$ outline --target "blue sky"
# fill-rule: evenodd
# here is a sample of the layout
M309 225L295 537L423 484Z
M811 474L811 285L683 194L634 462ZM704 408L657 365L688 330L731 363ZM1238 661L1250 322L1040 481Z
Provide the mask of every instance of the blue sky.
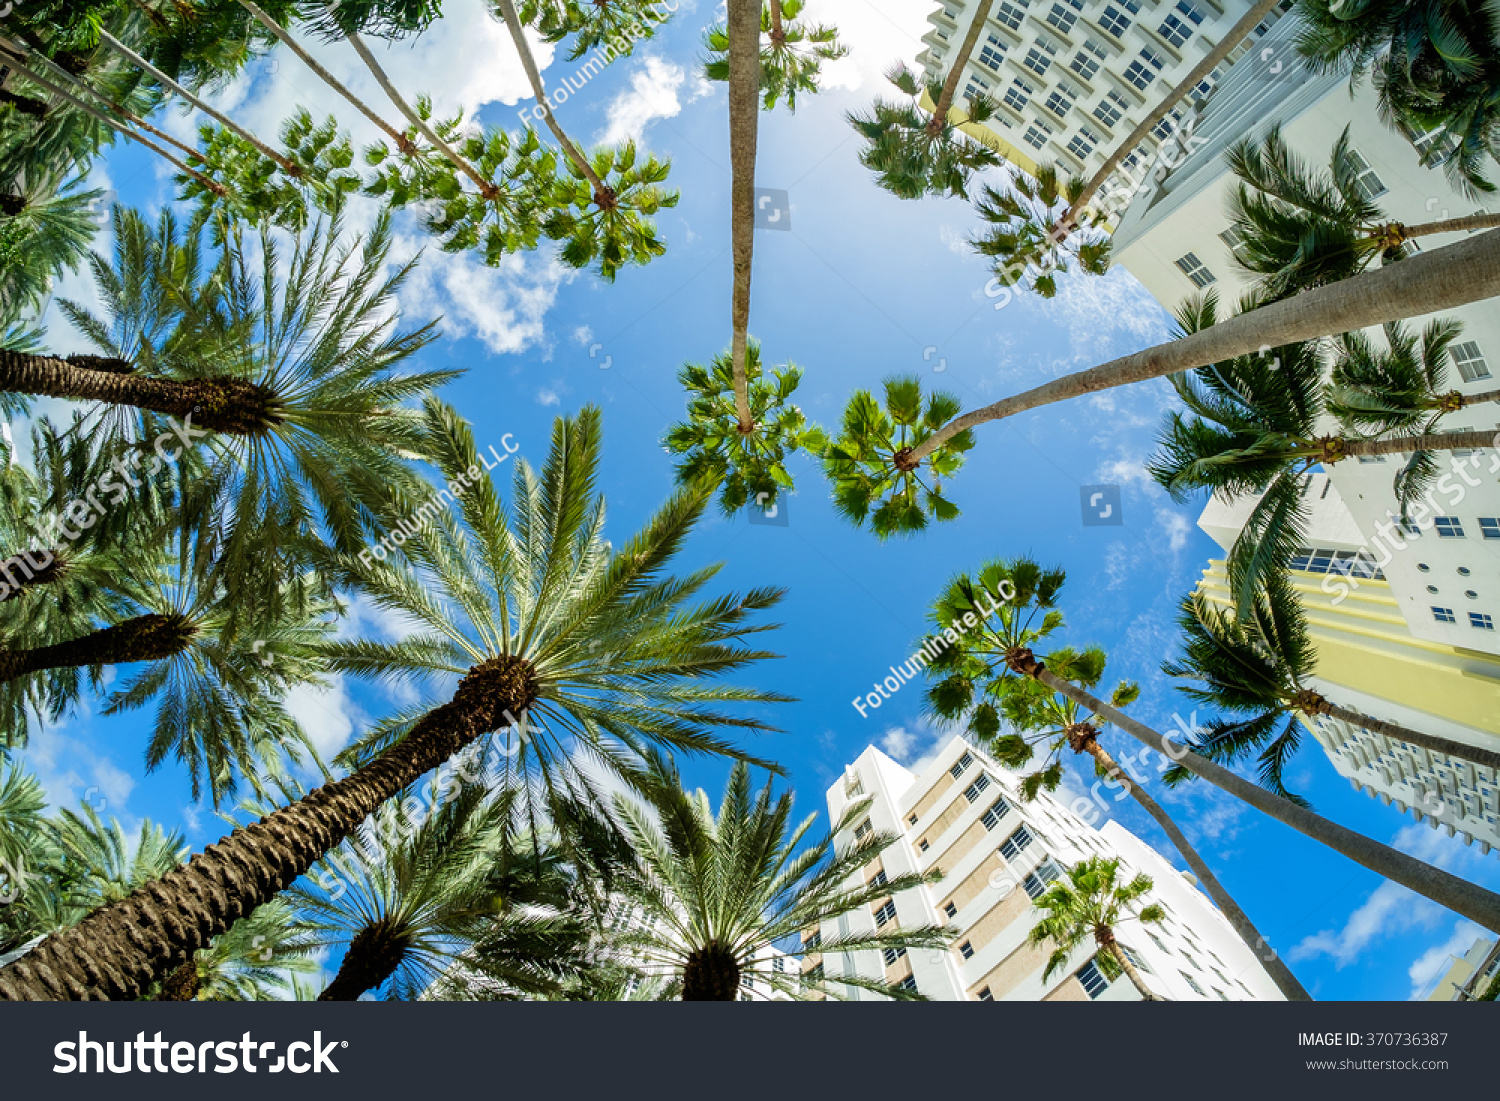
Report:
M750 748L783 763L802 809L824 811L823 790L872 741L903 762L918 763L948 736L925 723L916 685L863 718L849 702L911 652L927 606L949 576L991 557L1027 554L1067 570L1065 643L1103 645L1112 657L1108 677L1140 680L1139 716L1166 730L1193 714L1156 669L1174 650L1173 610L1218 548L1194 526L1199 506L1177 507L1149 483L1142 467L1170 393L1165 384L1144 384L987 425L950 491L963 516L914 539L881 544L835 517L818 469L801 455L791 463L799 491L785 503L784 527L708 516L684 551L682 569L722 560L721 587L786 586L772 646L786 657L741 678L798 698L766 714L784 732L755 739ZM832 427L850 391L913 372L972 407L1167 338L1169 317L1123 269L1102 279L1064 280L1056 300L1023 299L997 311L982 292L989 272L963 244L976 219L964 202L900 202L878 188L857 160L859 144L843 117L885 90L879 73L895 59L914 60L928 7L912 0L812 0L810 17L838 25L854 53L830 72L826 93L761 118L758 185L789 191L791 231L756 233L751 325L767 362L804 367L800 401L810 418ZM634 136L671 163L681 203L658 218L668 254L610 284L556 266L545 252L509 258L498 271L430 250L400 305L410 325L442 314L445 338L421 354L421 363L468 370L443 395L473 422L481 449L509 433L533 462L543 459L552 418L593 402L604 410L609 538L627 537L672 490L671 460L659 440L685 406L674 376L684 362L704 362L729 345L728 145L725 88L699 79L700 30L722 14L686 0L663 34L577 91L557 112L564 127L585 142ZM1202 785L1157 796L1179 819L1228 887L1317 998L1405 999L1435 978L1447 953L1466 951L1477 928ZM145 816L182 829L200 849L226 830L210 807L188 805L187 778L174 768L144 774L145 716L100 717L88 706L35 738L25 757L59 805L87 798L132 826ZM512 128L526 87L503 28L468 6L386 57L398 87ZM1324 815L1497 888L1500 865L1350 789L1309 738L1291 778ZM265 136L300 102L324 112L339 105L293 57L260 61L219 102ZM299 690L292 705L321 748L331 753L405 697L342 678L323 691ZM96 183L153 212L171 198L170 182L148 154L117 147L95 170ZM1098 482L1122 486L1123 527L1083 527L1078 488ZM393 118L347 48L318 48L319 59ZM1133 805L1110 802L1108 811L1175 860L1168 842ZM357 603L349 629L381 637L396 627ZM690 762L685 776L717 794L727 766ZM543 45L536 50L550 84L578 68ZM62 352L83 347L52 311L52 345ZM404 222L400 249L422 248L421 230ZM88 300L87 282L70 277L59 294ZM339 118L363 140L352 108ZM169 124L185 135L191 123L172 113ZM372 216L363 206L350 217L356 228Z

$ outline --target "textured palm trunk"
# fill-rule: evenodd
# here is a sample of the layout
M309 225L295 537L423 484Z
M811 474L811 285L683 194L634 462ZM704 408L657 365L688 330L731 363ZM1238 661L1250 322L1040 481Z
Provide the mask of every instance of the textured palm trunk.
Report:
M1485 213L1412 225L1397 224L1401 237L1406 239L1452 232L1469 232L1500 227L1500 214Z
M323 81L388 136L403 155L410 155L416 151L411 142L364 103L313 58L292 35L250 0L238 0L242 6Z
M195 629L189 620L179 615L159 615L154 613L128 619L121 623L60 643L31 649L0 651L0 685L40 671L65 668L80 668L164 659L182 652L192 639Z
M614 209L615 193L603 183L579 148L558 124L547 101L545 88L512 0L498 0L502 15L515 45L544 120L565 153L594 188L594 202L602 210Z
M18 597L26 591L56 582L64 575L67 566L58 550L30 550L0 561L0 603Z
M44 118L48 112L47 104L43 101L0 87L0 103L8 104L17 111L35 118Z
M746 368L754 230L754 180L758 134L760 73L760 0L728 0L727 21L729 76L729 112L732 180L731 213L733 279L732 294L732 361L736 412L740 434L747 435L755 428L749 398Z
M491 201L500 196L500 189L480 175L473 165L444 142L398 92L383 69L357 33L349 32L345 37L369 70L392 103L418 132L461 172L475 184L484 200Z
M1209 896L1253 955L1258 959L1284 996L1290 1001L1312 1001L1311 997L1224 887L1173 820L1140 785L1131 780L1108 752L1098 744L1096 735L1083 740L1083 751L1094 757L1103 772L1124 784L1128 792L1165 832Z
M362 928L352 939L336 976L319 996L318 1001L355 1001L366 991L375 989L387 981L401 964L405 953L405 943L398 930L383 920Z
M534 700L537 687L531 666L521 658L495 658L469 669L451 701L424 715L407 737L346 778L324 785L300 800L234 832L178 868L122 900L94 911L73 928L54 935L0 972L0 1000L135 998L187 957L287 887L357 828L375 809L482 736L509 723L506 712L522 716Z
M187 1001L196 1000L201 987L200 977L197 966L196 955L190 955L176 968L172 970L162 982L157 1000L166 1001Z
M1293 707L1305 714L1314 715L1321 714L1393 740L1404 742L1455 758L1468 761L1493 770L1500 770L1500 753L1454 740L1417 731L1393 722L1377 719L1357 711L1334 704L1315 691L1305 690L1292 698Z
M1161 1000L1153 992L1123 950L1109 927L1105 925L1096 936L1100 944L1108 950L1145 1001Z
M715 942L691 952L684 965L682 1001L735 1001L739 993L741 971L734 954L728 949Z
M272 392L264 386L228 376L183 381L137 376L124 361L78 357L62 358L0 349L0 390L85 401L92 400L138 408L170 416L198 428L239 435L262 434L280 421Z
M958 86L988 14L995 5L989 0L980 0L976 4L975 14L957 53L953 57L931 120L927 123L927 134L935 138L945 126Z
M6 193L0 193L0 215L7 217L18 217L28 209L29 202L25 195Z
M1500 894L1494 893L1326 819L1275 794L1198 755L1050 671L1029 652L1021 649L1006 657L1012 669L1021 675L1030 675L1150 747L1162 753L1191 772L1273 818L1384 877L1434 901L1492 931L1500 932Z
M1166 343L1061 378L955 418L911 452L918 462L963 429L1085 394L1165 376L1250 354L1266 347L1277 347L1467 305L1500 294L1500 230L1494 230L1377 270L1367 271L1330 285L1309 290Z
M775 45L780 46L785 44L786 38L783 22L784 17L780 0L769 0L769 4L771 28L769 38Z
M1409 453L1420 450L1431 451L1473 450L1494 446L1497 435L1496 431L1470 431L1443 433L1372 440L1338 439L1337 444L1342 455L1336 455L1333 461L1345 456L1374 456Z
M98 33L101 40L106 46L145 72L159 84L249 143L293 178L299 178L303 172L294 162L263 143L251 133L198 97L121 42L107 31L101 28Z
M1242 42L1247 39L1263 19L1279 6L1282 0L1259 0L1235 25L1234 24L1178 85L1171 89L1135 128L1116 146L1107 160L1088 182L1079 196L1059 220L1058 227L1064 236L1075 228L1077 219L1125 157L1145 140L1158 123Z

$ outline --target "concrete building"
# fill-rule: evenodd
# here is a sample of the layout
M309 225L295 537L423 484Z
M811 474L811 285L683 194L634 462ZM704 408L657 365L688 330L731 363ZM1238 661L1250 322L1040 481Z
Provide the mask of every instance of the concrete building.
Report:
M1478 938L1463 957L1450 957L1450 966L1438 980L1425 1000L1434 1001L1475 1000L1485 993L1490 983L1500 977L1500 941L1484 937Z
M1500 748L1500 657L1485 650L1454 645L1412 630L1425 619L1412 611L1409 576L1438 578L1438 552L1446 552L1450 544L1424 536L1403 551L1371 545L1329 475L1313 472L1304 481L1308 544L1292 560L1291 583L1302 605L1318 658L1311 684L1331 701L1371 716L1472 745ZM1309 726L1336 768L1354 787L1488 852L1500 843L1500 785L1492 770L1390 739L1321 715ZM1227 551L1233 545L1256 498L1229 503L1215 496L1207 504L1198 524ZM1223 561L1213 561L1205 571L1198 590L1223 608L1231 605ZM1394 558L1412 556L1411 569L1393 569Z
M1070 865L1093 856L1119 857L1127 868L1153 877L1152 897L1169 915L1160 927L1125 921L1116 934L1154 992L1171 1000L1277 1000L1281 996L1256 959L1190 879L1115 822L1097 830L1046 792L1030 803L1020 798L1019 779L962 738L954 738L918 776L871 745L826 793L831 820L839 821L849 806L868 798L868 809L838 842L842 848L871 830L893 833L900 839L860 873L865 880L937 869L942 882L904 891L805 935L802 967L833 977L851 975L909 984L932 1000L1137 1000L1139 995L1126 977L1107 982L1095 962L1092 942L1079 948L1064 970L1046 981L1042 977L1052 948L1032 945L1027 940L1041 913L1033 903ZM951 951L821 952L821 942L893 922L906 926L945 924L957 930ZM876 996L852 986L843 987L847 998Z
M983 93L998 103L997 117L987 126L968 124L965 129L1027 174L1034 174L1039 163L1056 162L1069 173L1090 177L1166 91L1177 85L1251 5L1247 0L944 0L929 17L930 28L916 63L929 80L946 75L950 53L964 40L978 2L993 6L960 83L954 107L962 110L971 96ZM1172 132L1173 124L1163 119L1144 149L1134 151L1123 168L1133 170ZM1220 76L1218 69L1195 90L1194 100L1207 99ZM1178 122L1193 108L1187 101L1173 111Z

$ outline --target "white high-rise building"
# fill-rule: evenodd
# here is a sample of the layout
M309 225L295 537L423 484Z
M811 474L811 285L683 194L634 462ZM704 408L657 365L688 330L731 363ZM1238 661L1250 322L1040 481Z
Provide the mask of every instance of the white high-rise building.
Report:
M930 28L916 62L929 80L945 76L951 53L963 42L979 2L992 6L959 86L954 107L963 111L970 96L983 93L999 104L996 117L987 125L966 128L1025 173L1034 174L1039 163L1056 162L1070 174L1091 176L1169 88L1175 87L1251 6L1249 0L945 0L929 17ZM1147 160L1193 107L1187 100L1155 129L1145 148L1133 151L1122 166L1128 173ZM1220 68L1199 84L1190 100L1207 99L1221 74ZM1261 27L1271 26L1279 13L1274 13Z
M1123 921L1116 935L1156 995L1173 1000L1278 1000L1281 996L1259 962L1189 878L1114 821L1097 830L1046 792L1029 803L1021 797L1018 778L964 739L955 737L918 776L871 745L826 794L831 820L840 821L847 808L869 797L868 810L837 840L841 851L871 829L900 837L859 874L865 880L939 869L942 881L901 892L807 934L803 944L803 971L820 969L830 977L854 975L910 986L933 1000L1136 1000L1140 996L1126 977L1107 982L1094 961L1097 949L1091 942L1079 948L1063 970L1043 980L1052 945L1033 946L1028 938L1042 913L1033 903L1068 866L1094 856L1119 857L1127 870L1149 874L1154 884L1150 899L1162 905L1169 916L1160 926ZM820 943L858 931L870 931L893 922L909 927L946 924L956 930L952 949L845 953L820 951ZM849 998L874 996L853 986L843 987Z

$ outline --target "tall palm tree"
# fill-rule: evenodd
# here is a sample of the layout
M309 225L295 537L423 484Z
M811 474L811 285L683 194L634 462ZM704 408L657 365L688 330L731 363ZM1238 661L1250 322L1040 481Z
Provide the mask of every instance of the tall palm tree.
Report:
M534 26L545 42L559 42L571 35L574 39L568 54L568 60L576 60L595 48L607 43L618 56L630 56L636 42L654 38L660 26L670 19L671 13L657 12L655 0L522 0L518 15L525 25ZM499 4L494 4L492 10L499 14Z
M760 13L760 87L763 109L772 110L784 99L790 112L795 112L797 92L813 95L818 92L822 64L848 55L848 49L837 41L837 28L830 25L809 24L799 18L805 5L802 0L767 0ZM729 79L729 35L724 25L714 25L704 32L704 43L709 55L704 64L704 75L708 80L725 81Z
M616 806L637 852L641 871L626 881L625 892L654 922L618 939L623 950L641 959L648 970L682 977L682 1000L735 1001L747 977L776 993L799 997L809 990L829 995L839 983L910 1001L920 995L886 982L853 975L798 978L774 968L772 949L807 930L929 881L930 875L907 873L868 883L861 873L897 839L892 835L870 835L839 853L833 844L837 830L804 846L817 815L793 825L791 793L774 796L771 782L754 792L748 767L742 761L733 767L716 816L704 791L684 791L675 765L657 756L644 805L619 797ZM951 935L939 926L885 927L822 939L823 952L850 952L947 946ZM851 826L868 801L857 804L839 827Z
M87 255L97 224L93 208L103 194L97 190L85 190L82 178L74 177L53 193L29 203L20 214L0 220L0 328L17 322L23 313L43 305L57 277L68 271L75 271ZM10 416L16 409L5 404L8 399L0 395L0 407Z
M808 422L800 407L789 402L802 377L801 369L791 364L772 370L768 379L762 366L759 342L748 339L744 369L749 388L751 414L756 430L746 435L736 431L739 420L734 404L735 376L731 353L720 353L709 365L687 364L679 374L679 380L691 395L687 421L672 426L663 441L671 452L685 456L675 469L679 484L703 483L719 487L719 501L725 516L732 515L752 502L764 510L775 506L781 490L794 484L786 466L787 454L801 450L820 457L828 443L822 428Z
M1266 302L1350 277L1378 260L1382 264L1408 258L1414 251L1407 243L1434 234L1472 231L1500 226L1500 215L1481 213L1408 225L1387 215L1378 203L1364 194L1346 126L1333 147L1327 172L1314 170L1290 149L1276 124L1259 139L1247 136L1227 151L1227 164L1239 180L1229 204L1230 224L1240 240L1233 253L1241 267L1258 276L1257 286Z
M13 900L18 884L12 881L18 876L24 876L27 859L35 854L37 836L42 826L42 814L48 802L38 780L7 754L0 756L0 766L4 771L0 778L0 878L5 883L0 895L8 903Z
M999 166L1003 161L996 151L967 135L951 117L950 82L956 84L956 67L945 81L922 81L902 63L885 73L888 81L909 100L895 103L877 98L867 114L848 113L846 119L868 144L860 153L860 163L875 173L878 184L899 198L916 199L929 195L966 198L969 182L976 171ZM993 118L999 108L989 97L981 95L969 98L963 122L982 124ZM988 5L980 3L971 32L982 24ZM942 107L929 115L922 109L923 96Z
M1170 375L1256 352L1447 309L1500 294L1500 231L1492 231L1428 252L1388 269L1369 271L1242 314L1181 338L1058 379L948 420L906 453L903 460L915 469L951 440L974 427L1055 402L1122 385ZM1401 453L1428 447L1420 438L1411 446L1400 440L1350 444L1347 454ZM1479 447L1478 433L1452 434L1452 447ZM887 453L882 461L893 462L894 453Z
M1125 882L1120 859L1092 856L1068 869L1066 882L1058 881L1036 901L1037 907L1048 912L1035 925L1028 940L1034 945L1055 944L1043 974L1044 981L1067 968L1078 947L1089 938L1100 948L1096 964L1107 979L1115 979L1124 972L1145 1001L1163 1000L1151 990L1116 937L1117 928L1132 919L1144 925L1164 922L1166 913L1159 904L1142 902L1153 888L1153 880L1142 872Z
M961 408L956 396L942 391L930 393L924 402L919 378L912 376L885 379L883 404L869 391L856 391L845 408L840 434L829 443L822 456L825 473L833 485L834 508L857 527L869 522L870 530L882 540L898 534L909 535L925 529L930 518L942 521L956 520L960 510L944 496L942 479L957 473L974 441L972 432L953 433L927 461L928 477L923 476L921 463L913 456L930 442L932 435Z
M239 921L192 956L160 983L156 1000L242 1001L280 1001L291 992L296 978L319 970L295 924L293 910L283 898L276 898Z
M93 914L0 972L0 998L130 997L285 888L352 833L376 808L463 749L479 743L511 751L504 774L517 787L528 777L557 788L583 788L588 803L601 800L562 740L628 782L639 775L640 754L652 746L697 753L737 755L716 728L765 729L758 718L730 714L724 707L778 700L772 693L713 684L713 679L771 655L742 645L743 636L767 629L751 619L781 596L768 588L691 604L717 571L711 567L678 579L664 572L706 505L704 494L678 493L618 552L602 541L603 502L593 493L600 460L599 414L594 408L554 426L551 454L540 475L518 460L515 501L507 510L482 466L471 484L467 472L481 463L471 433L448 412L430 405L427 413L440 468L458 488L463 525L441 513L400 551L404 566L366 566L356 557L343 562L342 580L363 585L379 606L413 612L421 632L399 643L345 643L333 650L333 664L347 671L394 678L409 673L460 677L450 698L384 732L386 747L354 771L223 839L154 886Z
M1441 137L1421 153L1422 165L1441 164L1451 181L1473 194L1495 190L1484 171L1500 149L1500 118L1496 93L1500 86L1500 58L1494 44L1500 37L1500 13L1480 0L1304 0L1297 8L1306 25L1296 44L1315 71L1349 72L1352 86L1369 72L1380 99L1381 118L1415 136L1438 130Z
M1267 788L1294 802L1304 802L1287 791L1282 780L1286 763L1299 747L1303 728L1299 719L1326 716L1373 733L1493 769L1500 768L1500 752L1424 733L1335 704L1307 683L1316 669L1316 647L1309 636L1303 611L1285 575L1275 571L1266 577L1249 616L1236 616L1231 609L1217 607L1197 591L1183 599L1178 620L1184 634L1181 659L1163 664L1166 674L1197 682L1180 688L1190 699L1244 716L1213 721L1192 748L1214 761L1236 762L1257 749L1260 780ZM1173 770L1172 780L1187 778L1180 770Z

